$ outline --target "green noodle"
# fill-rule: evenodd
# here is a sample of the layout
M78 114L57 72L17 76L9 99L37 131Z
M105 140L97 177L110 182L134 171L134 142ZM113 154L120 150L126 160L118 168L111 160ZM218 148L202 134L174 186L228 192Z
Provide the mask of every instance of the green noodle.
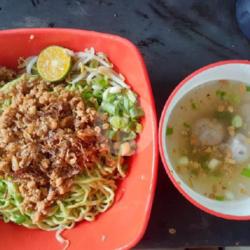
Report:
M39 228L45 230L57 230L63 228L67 228L73 225L74 223L82 220L93 221L96 215L105 211L111 206L114 200L114 191L116 188L115 180L104 178L99 172L97 168L91 171L87 171L81 175L75 178L70 192L66 197L61 200L58 200L52 207L46 216L40 221L36 223L31 222L34 215L34 211L24 211L22 208L22 202L23 200L18 190L17 184L14 183L10 180L6 180L0 179L0 212L5 222L11 221L29 228Z

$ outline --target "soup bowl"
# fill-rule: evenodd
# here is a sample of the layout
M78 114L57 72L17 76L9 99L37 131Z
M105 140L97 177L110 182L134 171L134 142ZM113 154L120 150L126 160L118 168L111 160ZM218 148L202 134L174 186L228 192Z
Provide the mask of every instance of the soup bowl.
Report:
M211 81L228 80L244 82L246 85L250 86L250 61L232 60L214 63L204 67L194 72L179 83L167 100L161 116L159 130L159 145L162 162L169 177L172 182L182 195L193 204L204 211L211 214L222 218L234 220L250 220L250 197L240 200L220 201L211 199L195 191L184 182L177 172L171 160L171 152L167 146L168 138L166 135L167 129L172 112L181 99L193 90L194 88L199 87Z

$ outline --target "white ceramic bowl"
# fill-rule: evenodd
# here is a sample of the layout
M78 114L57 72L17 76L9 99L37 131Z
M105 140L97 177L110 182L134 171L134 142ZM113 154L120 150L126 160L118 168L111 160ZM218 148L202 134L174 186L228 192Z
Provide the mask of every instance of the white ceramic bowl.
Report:
M224 79L240 81L250 85L250 61L230 60L232 61L224 61L208 65L196 71L187 77L179 84L177 86L168 99L163 110L160 121L159 134L159 142L161 158L163 162L166 171L169 177L177 189L193 204L206 212L222 218L237 220L250 220L250 198L236 201L223 201L223 202L210 199L194 191L180 178L170 160L169 152L167 151L166 140L167 140L166 131L170 116L175 106L180 100L184 96L193 89L210 81L220 80Z

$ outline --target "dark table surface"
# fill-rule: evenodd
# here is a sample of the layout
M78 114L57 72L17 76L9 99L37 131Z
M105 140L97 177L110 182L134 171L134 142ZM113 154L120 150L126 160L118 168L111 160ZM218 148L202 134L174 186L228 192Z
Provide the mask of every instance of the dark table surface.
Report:
M126 37L135 43L141 51L146 62L151 80L159 117L166 99L176 84L191 72L200 67L219 60L236 59L250 59L250 42L242 36L235 19L235 0L92 0L84 0L80 1L70 0L63 1L57 0L0 0L0 28L4 29L20 27L65 27L87 29L117 34ZM193 206L178 193L168 179L160 162L157 189L150 222L144 237L137 247L145 248L220 245L218 246L239 245L250 245L250 222L231 222L208 215ZM169 234L169 228L176 228L176 234Z

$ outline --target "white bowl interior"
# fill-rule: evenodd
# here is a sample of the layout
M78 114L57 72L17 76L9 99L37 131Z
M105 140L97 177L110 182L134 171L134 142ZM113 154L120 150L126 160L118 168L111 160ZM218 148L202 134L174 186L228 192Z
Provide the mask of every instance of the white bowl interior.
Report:
M250 216L250 198L242 200L228 201L223 202L210 199L192 190L179 176L176 172L171 162L170 157L167 151L166 137L165 134L168 122L171 114L175 106L184 95L194 88L203 84L207 82L212 81L224 79L240 81L245 83L250 86L250 64L236 63L230 63L217 66L207 69L196 75L192 78L187 81L176 93L167 109L163 122L161 134L163 144L162 146L166 162L169 168L172 173L177 185L180 185L180 188L190 197L202 206L207 208L212 211L226 215L237 216Z

